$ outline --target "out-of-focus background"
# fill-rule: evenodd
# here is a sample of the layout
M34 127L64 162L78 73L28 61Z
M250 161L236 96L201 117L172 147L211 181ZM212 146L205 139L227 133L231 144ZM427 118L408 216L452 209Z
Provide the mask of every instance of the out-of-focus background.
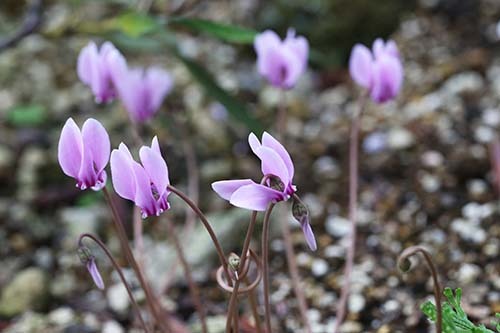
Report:
M310 310L308 316L314 332L331 332L335 316L335 305L339 295L348 230L347 209L347 154L349 121L360 91L351 82L345 66L352 46L358 42L370 45L376 37L394 38L400 48L405 70L404 89L396 101L379 106L370 103L362 121L359 235L349 315L342 332L431 332L431 327L417 307L432 294L432 284L422 264L404 277L396 270L396 258L404 247L424 243L433 253L444 285L464 288L463 306L473 321L490 324L494 312L500 312L499 207L489 148L500 132L500 63L498 27L500 0L385 0L201 1L193 0L35 1L1 0L0 8L0 331L12 333L39 332L128 332L135 324L127 295L105 257L93 248L107 287L105 293L96 289L76 253L76 240L83 231L100 235L125 266L102 193L78 190L57 164L57 144L61 127L69 116L81 124L91 116L101 121L110 133L113 148L123 141L133 147L133 139L126 113L118 102L96 106L90 90L79 81L75 70L78 53L88 42L111 40L133 66L159 65L172 73L176 85L156 117L147 124L142 134L147 141L157 134L170 169L171 183L195 196L213 223L227 253L240 250L250 213L230 206L209 189L212 181L231 178L259 178L259 162L249 151L246 141L249 131L260 128L272 131L280 94L257 75L250 31L275 30L283 37L290 26L309 40L312 49L309 68L295 89L288 92L287 146L296 165L295 184L310 210L319 248L315 253L308 250L297 223L290 221L297 258ZM185 206L172 196L172 209L159 219L151 218L144 222L144 254L141 261L170 314L194 332L200 332L194 309L168 237L166 223L175 223L181 232L185 221ZM213 247L199 225L181 237L209 312L210 332L224 332L227 298L215 283L214 273L218 265ZM280 332L301 332L301 325L286 266L279 228L275 228L271 245L272 309ZM200 18L245 28L240 35L200 26ZM120 212L124 217L132 240L132 204L116 197ZM32 33L29 26L40 18L42 24ZM134 274L126 270L132 283ZM143 299L138 287L136 297ZM248 310L241 317L250 318Z

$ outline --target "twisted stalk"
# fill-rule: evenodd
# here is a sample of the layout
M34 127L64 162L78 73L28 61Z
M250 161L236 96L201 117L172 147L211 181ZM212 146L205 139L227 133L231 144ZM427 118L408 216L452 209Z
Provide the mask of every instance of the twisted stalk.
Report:
M199 289L197 285L194 281L190 268L183 251L178 237L176 233L175 226L167 221L167 226L169 234L172 239L178 255L179 260L184 271L190 293L195 307L200 319L202 332L204 333L208 333L207 323L206 322L205 309L202 304L200 297L200 293Z
M270 216L272 211L275 205L274 203L270 203L265 213L263 225L262 238L262 250L263 272L263 279L264 297L265 317L264 315L266 330L267 333L272 333L271 324L270 315L271 317L269 294L269 264L268 260L269 252L269 238Z
M118 273L121 280L127 291L130 300L133 306L134 310L137 314L142 327L146 333L150 333L150 331L145 323L141 313L138 305L133 295L130 287L124 276L123 272L109 250L104 243L95 236L89 233L81 234L78 240L78 244L79 248L84 247L83 241L86 237L91 240L98 245L101 249L106 255L110 261L116 272Z
M291 234L290 227L285 219L281 219L280 223L281 227L281 231L285 247L285 252L288 265L288 268L294 293L298 301L299 310L304 327L307 333L312 333L307 314L308 310L306 298L300 286L300 275L294 252ZM286 95L285 91L282 91L282 95L281 102L278 109L276 127L279 140L281 140L283 145L286 145L286 124L287 120L286 103Z
M250 244L251 239L256 222L257 212L253 210L251 217L244 242L241 257L240 267L242 270L245 266L249 250ZM233 292L232 291L228 307L228 317L226 323L226 332L229 333L230 331L230 326L231 320L234 315L235 310L233 309L237 308L237 298L238 292L240 285L240 280L238 279L235 283ZM240 278L241 276L241 269L239 273ZM256 323L258 320L256 317Z
M136 260L128 243L128 239L120 217L111 197L105 186L103 192L110 208L112 212L114 225L123 251L127 260L135 272L138 278L140 284L145 293L146 299L151 312L156 322L161 328L163 332L171 332L171 327L167 316L162 316L158 305L149 285L144 277L142 272Z
M354 263L356 242L357 207L358 195L358 184L359 172L358 168L359 156L359 132L361 120L361 116L366 104L367 98L367 94L364 94L361 99L360 107L355 113L352 120L350 136L349 161L349 218L351 223L350 226L350 241L347 251L347 255L344 273L344 283L341 290L341 295L337 309L337 316L335 326L333 332L337 333L343 321L346 314L346 307L351 285L352 273Z
M425 260L427 266L432 276L434 287L434 295L436 306L437 311L436 322L436 333L442 333L442 316L441 293L441 287L438 276L437 270L432 259L432 257L429 251L420 245L416 245L405 249L400 255L398 259L398 268L404 273L408 272L411 268L411 263L408 257L421 253Z

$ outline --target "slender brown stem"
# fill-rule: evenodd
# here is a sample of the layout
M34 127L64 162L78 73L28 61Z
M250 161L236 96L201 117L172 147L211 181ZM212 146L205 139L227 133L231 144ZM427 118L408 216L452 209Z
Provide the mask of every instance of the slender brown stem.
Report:
M262 255L263 277L264 299L265 316L264 316L266 328L266 333L271 333L271 317L269 294L269 263L268 259L269 255L269 238L270 216L273 209L275 205L274 203L270 203L265 213L263 225L262 238Z
M251 240L254 228L256 223L257 211L253 211L251 217L249 225L247 231L242 251L240 258L241 258L240 265L240 271L237 273L241 273L241 269L245 267ZM233 291L231 295L228 307L228 316L226 324L226 332L228 332L229 327L230 329L231 318L234 312L235 312L234 307L237 307L237 300L238 290L240 285L239 281L236 281Z
M176 231L175 226L167 221L167 226L169 235L172 239L177 252L178 257L183 268L186 279L194 305L199 316L201 324L201 328L203 333L208 333L208 330L206 320L205 309L202 304L200 297L200 293L199 289L192 276L191 270L185 256Z
M262 333L262 325L260 317L258 311L258 307L257 298L254 290L251 290L248 295L250 305L255 322L255 326L257 331L257 333ZM247 286L249 286L250 282L246 276L244 280Z
M95 236L89 233L81 234L78 240L78 247L83 247L84 246L83 242L84 238L88 238L95 242L101 249L106 255L111 262L116 272L118 273L121 280L127 291L130 300L139 318L141 325L146 333L149 333L150 331L145 323L141 313L138 305L134 297L130 287L126 279L125 278L122 270L105 244Z
M290 227L286 218L280 218L281 231L285 247L285 252L293 290L298 302L299 310L305 330L308 333L312 332L307 313L308 309L307 302L303 290L300 286L300 275L294 251L290 228ZM286 119L287 121L286 112L286 107L287 103L286 98L286 93L283 91L280 105L278 110L277 123L277 127L278 137L283 145L286 145ZM287 216L284 214L279 214L279 216Z
M4 50L14 46L23 39L38 29L42 21L43 12L42 10L43 0L31 0L28 7L21 27L10 36L7 37L0 40L0 53Z
M134 206L133 213L133 222L134 244L134 248L138 257L138 263L141 270L145 268L142 265L144 257L144 250L143 231L143 227L140 210L139 206Z
M357 210L358 181L359 175L358 166L359 156L358 147L360 122L362 113L366 103L367 95L362 96L360 107L353 116L351 127L349 155L349 208L350 230L350 236L344 273L344 279L340 298L337 309L337 316L333 333L338 332L346 314L346 307L351 285L351 279L355 256L356 238Z
M170 326L167 316L160 315L160 309L158 309L158 305L149 285L145 279L134 257L131 249L128 243L128 239L120 217L111 197L105 186L103 192L113 215L113 220L121 245L122 249L125 254L127 260L136 273L140 284L145 293L146 299L151 312L157 323L161 327L164 332L171 332Z
M168 184L168 190L180 197L186 204L190 206L193 211L197 214L205 228L209 234L218 254L220 261L225 273L227 279L229 282L230 278L227 262L222 247L219 242L215 233L211 226L206 217L196 204L188 197L182 192L173 186Z
M437 270L432 259L430 252L422 246L417 245L405 249L400 255L398 259L398 268L404 272L407 272L411 267L411 263L408 258L420 252L423 256L426 262L428 268L431 273L434 285L434 296L437 310L436 325L436 333L442 333L442 316L441 293L441 287L438 276Z

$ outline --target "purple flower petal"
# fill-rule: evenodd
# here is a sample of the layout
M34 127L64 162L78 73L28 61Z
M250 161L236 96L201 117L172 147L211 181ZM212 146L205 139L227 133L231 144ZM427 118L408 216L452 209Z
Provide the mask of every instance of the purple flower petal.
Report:
M77 73L79 77L82 82L88 85L91 83L94 70L93 71L92 67L96 62L98 58L98 53L96 44L93 42L91 42L81 50L77 62Z
M257 150L256 154L261 160L261 167L263 175L273 175L279 177L285 186L289 185L291 179L286 166L280 155L270 148L262 146Z
M169 184L168 171L167 165L165 161L160 154L155 151L149 147L143 146L140 150L140 158L143 166L145 170L151 181L155 186L159 196L163 196L167 189L167 185Z
M58 161L64 173L70 177L77 178L80 170L83 152L83 144L80 130L72 118L69 118L66 122L62 129L58 147Z
M372 56L368 48L360 44L354 46L351 54L349 62L349 69L351 77L354 81L363 87L370 88L373 76L372 71L373 61Z
M265 211L268 204L274 201L279 201L283 200L283 193L260 184L253 183L255 184L246 185L239 188L234 192L230 199L230 203L238 207L258 211Z
M85 146L88 146L92 156L93 163L95 168L98 173L102 171L106 166L109 160L110 154L110 142L108 134L102 124L96 120L91 118L86 120L82 128L82 136Z
M86 266L95 284L99 289L104 290L105 286L96 264L95 259L91 258L92 259L89 259Z
M121 143L118 149L113 150L111 154L111 169L113 186L116 192L122 197L129 200L134 201L136 192L136 184L132 157L128 149L125 144Z
M154 113L159 109L165 97L171 90L173 85L173 81L169 73L162 69L153 67L148 69L145 74L145 83L149 90L149 95L151 100L150 105Z
M221 197L226 200L230 200L234 192L241 187L247 185L254 184L253 180L247 179L242 179L238 180L231 180L219 181L212 183L212 189Z
M146 172L143 167L139 164L134 161L132 162L136 183L136 191L134 201L136 205L142 209L142 217L145 218L148 216L157 215L160 213L157 209L156 205L156 201L152 193L150 180Z
M156 136L152 139L151 148L151 149L161 155L161 152L157 136Z
M279 36L275 32L270 30L267 30L262 33L256 36L254 42L254 47L257 54L257 62L258 70L260 74L266 73L269 67L268 60L269 51L279 47L281 43Z
M374 54L375 59L377 59L385 53L385 45L384 41L380 38L377 38L374 42L372 46L373 56Z
M290 182L294 175L294 167L293 163L289 154L282 144L273 137L268 133L264 131L262 139L262 145L266 147L270 148L276 152L280 156L284 163L287 169Z
M398 94L401 87L403 74L401 65L398 59L389 56L385 56L377 62L374 67L374 75L373 86L371 92L371 97L375 102L382 103L394 98Z
M317 245L315 237L311 227L308 221L304 221L301 225L302 230L307 243L309 247L312 251L316 251L317 249Z

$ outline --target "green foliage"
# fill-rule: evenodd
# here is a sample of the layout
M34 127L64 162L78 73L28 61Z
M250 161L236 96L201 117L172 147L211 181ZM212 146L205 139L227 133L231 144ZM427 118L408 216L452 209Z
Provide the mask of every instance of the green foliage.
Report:
M459 288L456 289L454 294L451 288L445 288L444 293L447 299L442 306L442 327L443 333L496 333L493 331L488 329L483 325L476 326L468 319L466 314L461 307L461 302L462 290ZM436 307L432 302L428 301L421 305L421 310L427 317L430 321L435 322L437 317L437 311ZM496 330L500 333L500 322L496 326ZM497 313L495 317L500 318L500 314Z
M162 26L155 19L145 14L140 13L136 12L127 12L107 21L107 27L111 30L121 31L126 35L132 37L139 37L144 35L158 30Z
M252 44L257 31L233 25L226 24L208 20L194 18L180 17L170 19L169 23L184 27L195 32L203 33L230 43L248 44Z
M47 114L46 110L43 106L39 105L22 105L20 106L16 106L12 108L7 111L7 121L12 125L18 127L28 127L37 126L43 124L47 118Z

